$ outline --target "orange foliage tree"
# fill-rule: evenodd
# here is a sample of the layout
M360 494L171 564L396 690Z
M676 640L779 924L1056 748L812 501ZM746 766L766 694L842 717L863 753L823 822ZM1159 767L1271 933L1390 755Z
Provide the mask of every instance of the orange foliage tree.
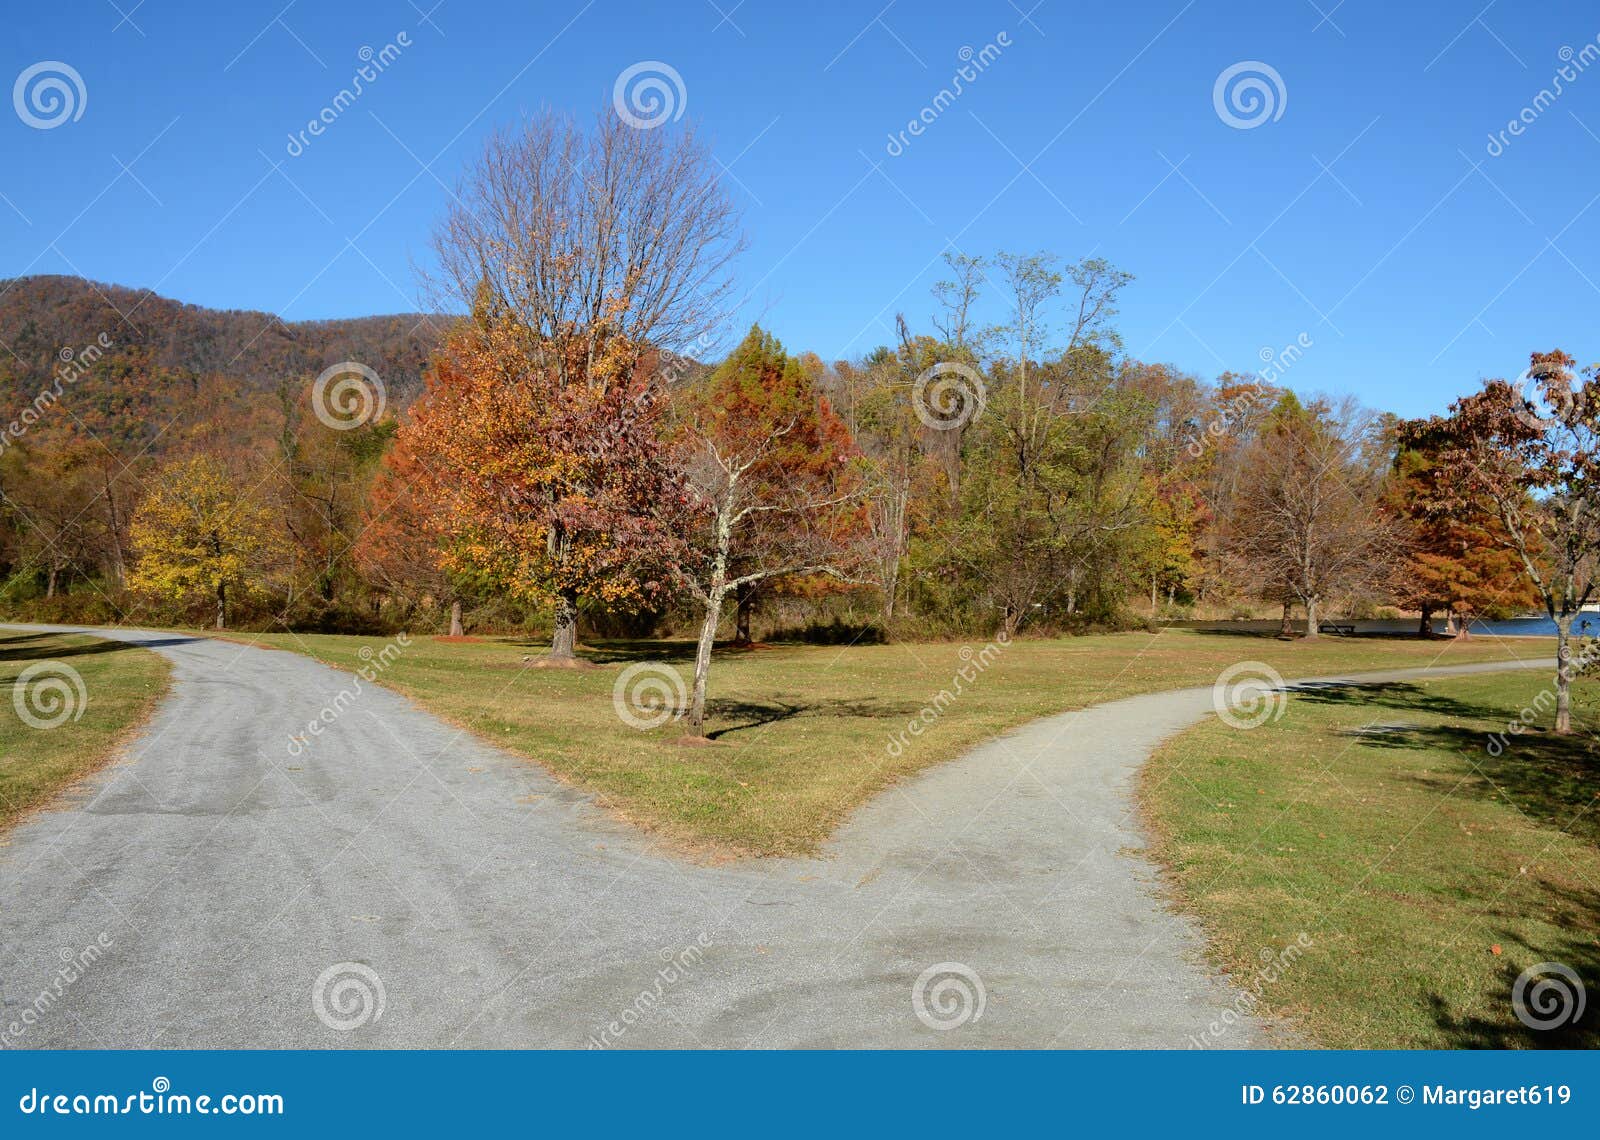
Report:
M1435 611L1461 617L1461 631L1465 634L1470 616L1528 609L1539 604L1539 595L1526 576L1497 516L1483 503L1462 499L1447 509L1439 506L1441 473L1437 454L1414 448L1403 448L1398 454L1388 497L1391 509L1408 521L1411 533L1406 561L1397 577L1396 602L1420 612L1419 635L1430 635Z
M468 322L450 336L423 395L398 433L397 445L419 490L415 500L427 513L426 526L436 537L439 566L458 575L482 575L523 600L554 603L555 623L551 657L561 661L574 658L577 607L584 598L623 610L645 604L667 589L674 546L667 507L677 493L657 430L657 403L648 381L620 371L629 354L619 352L600 383L564 384L553 369L527 364L526 331L509 322ZM590 372L602 372L608 366L596 360Z
M449 635L463 635L460 576L446 567L441 550L447 539L442 523L445 517L440 487L429 468L418 459L406 440L399 440L386 452L368 494L367 508L354 552L356 564L365 579L402 604L406 612L428 597L450 606Z

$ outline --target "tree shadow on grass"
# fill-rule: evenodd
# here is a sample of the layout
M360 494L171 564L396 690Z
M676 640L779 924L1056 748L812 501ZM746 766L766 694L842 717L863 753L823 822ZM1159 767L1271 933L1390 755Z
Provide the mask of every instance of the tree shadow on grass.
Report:
M1443 750L1461 757L1489 784L1475 781L1465 786L1496 799L1510 798L1519 810L1546 824L1591 841L1600 841L1600 737L1583 725L1572 735L1560 736L1538 727L1525 727L1521 733L1508 732L1508 725L1517 720L1520 710L1458 700L1405 682L1363 686L1324 684L1293 686L1299 701L1440 716L1478 724L1385 723L1375 715L1375 723L1347 732L1365 747L1414 751Z
M1435 1022L1454 1048L1600 1049L1600 948L1594 933L1600 926L1600 892L1545 883L1545 891L1555 899L1563 935L1533 946L1512 929L1489 927L1487 934L1502 946L1505 965L1500 975L1504 1005L1499 1017L1456 1013L1448 994L1433 992L1427 995ZM1577 974L1579 987L1547 969L1538 973L1522 988L1523 1008L1531 1020L1548 1028L1532 1028L1518 1018L1513 1000L1520 972L1544 963L1557 963ZM1539 978L1548 979L1550 984L1541 988Z
M691 640L631 639L627 640L607 640L587 642L577 650L580 658L595 665L621 665L646 661L659 661L673 663L689 663L695 659L697 645ZM766 651L770 647L760 644L741 646L728 642L718 642L715 647L715 660L726 660ZM549 653L549 641L515 637L504 642L536 656Z
M898 727L900 721L916 716L919 706L907 703L890 703L874 698L854 699L838 698L804 702L776 699L762 701L744 700L710 700L707 704L708 716L721 720L731 720L739 722L707 733L708 739L721 739L729 735L800 717L873 718L889 718L888 727Z
M1297 623L1289 638L1284 638L1278 625L1274 622L1269 627L1263 624L1237 628L1199 627L1183 627L1185 631L1205 636L1235 638L1250 640L1291 640L1306 644L1302 623ZM1310 639L1310 645L1355 640L1373 642L1403 642L1412 643L1422 640L1443 642L1455 640L1447 635L1423 635L1414 630L1413 631L1361 631L1348 635L1321 634L1317 639Z
M1370 708L1374 707L1468 719L1501 719L1507 715L1506 710L1492 705L1463 701L1431 691L1417 684L1402 682L1371 684L1353 684L1334 682L1304 682L1290 685L1289 689L1299 700L1320 705Z
M118 652L131 649L160 647L188 643L201 639L177 636L138 642L98 639L64 646L56 640L62 635L42 632L0 637L0 664L45 660L59 660L65 658Z

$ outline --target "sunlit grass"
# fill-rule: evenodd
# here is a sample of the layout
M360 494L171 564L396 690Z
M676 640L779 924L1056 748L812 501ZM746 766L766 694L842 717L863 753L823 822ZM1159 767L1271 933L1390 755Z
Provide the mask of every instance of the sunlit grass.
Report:
M1600 1044L1595 996L1600 979L1600 681L1579 682L1576 693L1577 736L1554 737L1547 714L1496 754L1489 741L1551 682L1541 673L1520 672L1294 696L1283 719L1244 732L1213 721L1189 731L1162 749L1143 772L1143 802L1180 902L1202 920L1216 961L1252 990L1263 947L1277 952L1306 931L1314 945L1282 978L1262 987L1263 1003L1325 1045L1338 1048L1595 1047ZM1534 1033L1515 1018L1510 996L1519 971L1545 961L1563 962L1588 981L1590 1011L1575 1030Z

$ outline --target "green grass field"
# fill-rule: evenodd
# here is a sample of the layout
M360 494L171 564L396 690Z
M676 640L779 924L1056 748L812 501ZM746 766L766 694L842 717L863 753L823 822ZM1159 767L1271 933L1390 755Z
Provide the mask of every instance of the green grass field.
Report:
M1540 729L1512 738L1493 756L1488 741L1552 682L1540 671L1294 695L1281 719L1247 731L1208 721L1167 744L1143 771L1141 800L1179 904L1200 919L1216 962L1252 990L1264 948L1276 952L1306 932L1314 945L1276 980L1260 986L1263 1007L1288 1019L1317 1043L1336 1048L1600 1047L1600 680L1581 680L1575 691L1579 735L1561 738ZM1588 1013L1574 1026L1534 1033L1517 1020L1510 1001L1520 971L1545 961L1564 963L1589 984Z
M794 646L718 651L712 674L708 746L683 746L676 722L642 732L623 722L613 706L613 684L625 666L645 660L662 660L687 681L692 647L687 643L601 645L586 652L598 668L575 671L528 668L524 658L542 653L543 645L517 640L457 641L418 636L378 678L425 707L599 795L616 812L679 843L715 854L812 853L851 810L887 785L1033 718L1143 692L1212 683L1223 668L1242 660L1262 660L1290 676L1527 656L1545 651L1543 644L1482 638L1467 642L1326 638L1312 644L1281 642L1272 637L1173 630L1020 642L1004 647L979 671L983 643L832 647ZM242 640L308 653L337 667L359 668L361 648L377 653L383 640L332 635L240 635ZM919 736L905 731L965 667L976 675Z
M167 691L170 671L166 661L151 651L87 636L0 630L0 832L65 788L102 766Z

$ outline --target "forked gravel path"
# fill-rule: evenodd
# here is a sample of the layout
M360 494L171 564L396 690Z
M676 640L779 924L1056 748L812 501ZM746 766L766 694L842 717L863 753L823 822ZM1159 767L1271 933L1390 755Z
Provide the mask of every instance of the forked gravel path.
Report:
M1137 697L1036 721L884 793L855 813L818 858L698 867L668 855L541 770L448 726L394 693L370 684L303 755L290 755L288 738L353 686L353 677L292 653L158 633L95 629L99 635L149 646L174 663L174 690L124 757L70 799L18 826L0 848L0 1033L49 992L43 1010L6 1043L22 1047L581 1047L595 1040L622 1047L1186 1047L1240 997L1202 966L1196 930L1164 907L1129 806L1134 773L1158 742L1212 712L1208 687ZM355 1029L333 1030L313 1010L317 979L339 963L361 963L381 979L383 1008ZM958 962L981 978L984 1002L956 1029L930 1029L914 1009L913 986L927 968ZM1505 669L1495 664L1366 674L1351 681L1400 680ZM75 980L63 982L63 960L104 937L110 947ZM1247 1019L1215 1042L1228 1047L1272 1044L1272 1034ZM928 1016L962 1012L955 989L931 985ZM356 997L336 982L323 995L332 1021Z

